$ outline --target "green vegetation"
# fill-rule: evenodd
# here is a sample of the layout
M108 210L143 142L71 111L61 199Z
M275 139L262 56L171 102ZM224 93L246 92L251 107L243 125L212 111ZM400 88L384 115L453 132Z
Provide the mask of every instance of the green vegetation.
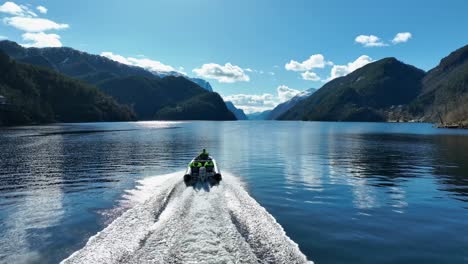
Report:
M422 116L422 120L436 122L443 126L457 126L466 127L468 123L468 44L452 53L441 61L437 67L428 72L423 81L423 89L421 94L410 106L411 113L416 116Z
M391 58L384 59L367 65L344 77L338 78L326 84L319 90L311 96L298 104L283 115L280 119L341 121L409 121L409 120L438 123L440 127L468 127L468 44L452 53L441 61L439 65L426 74L420 70Z
M174 120L232 120L232 113L226 107L222 99L218 94L207 91L191 81L183 77L170 76L163 78L151 78L135 76L121 78L115 78L99 83L98 86L106 93L114 97L118 102L132 106L140 119L147 120L157 119ZM179 110L181 106L183 106L183 110ZM213 114L208 112L213 110Z
M367 65L353 72L346 76L335 79L326 84L316 92L306 99L300 102L278 119L333 121L383 121L387 120L387 111L397 106L407 104L417 97L421 90L421 81L424 76L424 71L403 63L393 58L386 58Z
M90 54L69 48L64 47L58 48L25 48L12 41L5 40L0 42L0 50L2 50L17 61L45 67L69 76L80 79L93 84L112 78L132 76L138 76L153 77L153 74L139 67L134 67L118 63L102 56Z
M210 91L211 87L209 83L200 79L190 79L183 77L168 76L161 78L142 68L130 66L116 62L101 56L93 55L68 48L25 48L12 41L0 41L0 50L4 51L17 60L35 65L43 66L89 83L97 85L100 90L116 99L119 103L126 104L135 111L138 119L143 120L152 120L156 118L156 113L166 107L173 107L181 103L187 104L187 100ZM200 116L195 116L191 113L186 113L193 118L176 117L179 119L200 119L207 120L212 119L217 120L221 117L231 121L231 115L225 111L226 106L220 104L220 97L213 95L203 97L206 101L202 102L198 99L192 101L193 105L189 108L195 113L200 113ZM219 113L213 114L206 113L207 105L212 105L211 110ZM203 85L204 89L199 85Z
M0 104L0 124L19 124L58 121L68 122L91 121L126 120L136 118L144 120L162 119L169 120L233 120L233 114L229 111L219 95L205 90L189 78L172 76L161 78L141 68L125 65L100 56L92 55L69 48L25 48L11 41L0 41L0 49L19 61L43 67L32 66L10 61L6 55L2 55L0 79L0 94L6 97L8 104ZM312 95L301 101L284 107L281 105L277 108L286 112L277 118L284 120L352 121L426 121L439 123L441 126L468 127L468 45L443 58L437 67L426 73L412 66L403 63L393 58L386 58L367 65L345 76L330 81ZM113 97L118 102L129 107L123 107L91 86L42 68L46 67L95 85L103 92ZM210 85L202 80L195 80L210 90ZM268 111L259 116L264 119L272 114ZM253 115L249 118L260 118Z
M14 125L35 123L56 122L120 121L134 119L134 113L127 107L120 105L111 98L105 95L96 88L91 86L41 67L18 63L12 60L4 53L0 51L0 94L6 98L7 104L0 106L0 125Z
M233 113L229 111L219 94L206 92L204 93L177 104L174 106L169 106L162 109L156 113L155 118L161 120L233 120L237 120Z

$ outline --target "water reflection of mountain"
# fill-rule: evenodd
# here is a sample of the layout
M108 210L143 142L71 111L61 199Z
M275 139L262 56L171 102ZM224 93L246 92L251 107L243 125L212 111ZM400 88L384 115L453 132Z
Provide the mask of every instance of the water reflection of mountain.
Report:
M437 180L445 185L441 189L455 193L458 199L468 202L468 141L466 136L457 136L438 136L433 139L434 144L438 146L437 151L437 155L434 160L434 169L433 173L438 176Z
M431 174L440 185L440 189L452 192L458 196L468 197L468 153L463 150L468 149L468 143L466 136L454 135L425 135L427 136L404 134L378 134L362 135L351 136L350 141L362 142L362 144L348 144L346 148L353 154L341 161L343 163L349 162L352 166L351 173L356 176L374 179L369 184L379 187L385 186L396 187L412 178L426 178Z

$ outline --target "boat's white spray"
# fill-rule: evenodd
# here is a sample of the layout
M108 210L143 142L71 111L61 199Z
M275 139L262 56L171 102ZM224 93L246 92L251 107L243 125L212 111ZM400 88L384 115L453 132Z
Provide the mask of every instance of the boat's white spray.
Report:
M85 247L65 259L62 263L308 263L307 259L301 252L297 244L287 237L283 229L269 213L248 195L239 179L228 173L223 173L223 180L218 186L209 186L205 184L200 184L187 188L181 179L182 171L173 174L151 177L140 181L137 189L127 192L124 207L130 208L117 218L102 231L90 238Z

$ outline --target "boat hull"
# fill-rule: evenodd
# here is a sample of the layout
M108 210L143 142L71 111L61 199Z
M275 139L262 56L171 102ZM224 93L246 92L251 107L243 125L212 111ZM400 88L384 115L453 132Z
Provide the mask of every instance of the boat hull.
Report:
M221 181L222 177L220 171L218 167L215 159L210 157L205 160L196 159L196 158L191 161L188 167L184 176L184 181L187 182L217 182ZM192 164L197 164L194 166L190 164Z

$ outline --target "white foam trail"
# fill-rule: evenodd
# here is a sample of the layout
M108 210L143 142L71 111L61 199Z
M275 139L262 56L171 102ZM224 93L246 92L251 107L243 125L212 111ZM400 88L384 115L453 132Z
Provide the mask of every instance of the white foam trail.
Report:
M183 171L172 174L148 178L142 181L137 189L127 193L126 197L134 206L125 212L101 232L90 238L86 246L63 261L63 263L306 263L307 259L300 251L297 244L289 239L282 228L271 215L252 198L246 192L237 178L227 173L223 173L223 181L217 186L198 185L193 187L186 187L181 180Z

